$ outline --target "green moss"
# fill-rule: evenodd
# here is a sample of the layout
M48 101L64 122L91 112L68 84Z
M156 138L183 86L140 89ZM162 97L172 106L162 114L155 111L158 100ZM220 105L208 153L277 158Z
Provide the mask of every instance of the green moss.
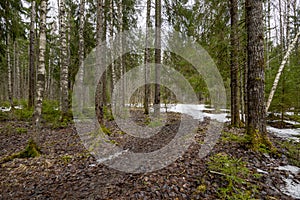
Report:
M195 193L199 194L200 193L204 193L205 192L207 188L206 189L206 185L202 184L203 185L199 185L196 189Z
M221 137L222 141L234 142L241 143L248 143L249 141L249 137L248 139L247 135L235 134L236 133L227 132L223 131L225 132L222 132L222 136Z
M0 121L4 121L9 120L9 114L6 112L4 112L0 111Z
M24 150L21 151L6 157L1 160L0 163L2 163L10 161L16 158L32 158L40 156L41 154L40 148L37 145L32 139L30 139Z
M70 162L72 160L73 156L69 155L64 155L60 157L62 161L66 164Z
M164 124L160 121L162 120L157 119L157 120L150 121L148 125L149 127L153 128L162 126Z
M16 132L20 134L27 133L28 130L25 128L16 128Z
M106 127L103 125L102 124L101 128L104 134L108 135L109 137L111 135L111 131Z
M30 139L25 149L25 150L20 153L20 158L30 158L30 157L32 158L40 156L40 149L35 142L31 139Z
M285 154L287 157L290 163L291 164L300 167L300 143L295 142L291 141L286 141L281 144L281 147L285 149L286 150Z
M2 101L1 103L0 101L0 106L3 107L10 107L10 102L8 101Z
M104 114L104 119L105 119L109 121L113 121L114 119L111 109L105 106L103 110Z
M268 134L260 133L258 129L253 129L249 128L248 131L247 135L249 143L248 142L248 147L255 151L261 152L264 153L278 154L276 147L274 146L267 135Z
M14 112L12 113L14 118L21 121L31 121L33 116L33 108L25 108L21 109L15 109L11 112Z
M211 173L214 173L220 176L220 177L226 185L225 187L220 187L218 193L219 199L250 199L257 191L257 187L253 184L247 181L250 176L254 176L250 170L246 166L247 163L242 161L243 160L231 157L224 153L220 153L211 157L208 163L208 167Z

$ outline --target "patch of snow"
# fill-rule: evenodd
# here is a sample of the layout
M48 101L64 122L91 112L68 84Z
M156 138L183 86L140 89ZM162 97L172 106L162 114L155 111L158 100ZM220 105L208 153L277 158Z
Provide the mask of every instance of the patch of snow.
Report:
M185 114L192 116L195 120L196 119L203 121L205 116L206 117L216 120L220 122L226 122L230 120L227 117L228 114L226 113L218 113L218 114L202 112L205 111L213 111L216 109L212 108L207 108L206 105L202 104L178 104L170 107L169 106L169 111L182 113ZM221 109L224 110L225 112L225 109Z
M258 169L256 169L258 173L268 174L268 172L257 168Z
M289 165L285 165L287 166L280 166L276 169L284 171L289 171L296 175L299 173L300 173L300 168L295 166Z
M300 168L295 166L289 165L285 165L287 166L280 166L276 169L286 171L293 173L288 176L290 177L289 178L285 178L283 177L284 182L285 180L285 186L281 188L281 191L285 194L297 199L300 198L300 182L296 180L292 179L295 177L292 174L296 175L299 173L300 173Z
M283 193L297 199L300 199L300 183L288 178L286 179L282 179L285 181L286 185L281 189Z
M283 121L283 122L291 124L296 125L300 124L300 123L296 121L284 120ZM281 122L281 120L273 120L270 122Z
M267 130L273 133L282 138L287 139L292 139L296 141L297 143L298 141L299 143L300 139L296 137L294 136L300 136L300 129L280 129L269 126L268 125Z
M1 107L0 110L3 112L9 112L11 109L11 107Z
M300 123L296 121L284 120L284 122L289 123L295 125L296 125L300 124Z
M126 150L120 151L108 156L109 157L105 157L103 158L97 159L97 162L100 163L104 162L108 160L111 160L123 154L124 153L128 152L129 151L127 148Z
M21 105L17 106L14 106L15 109L23 109L23 106Z
M291 116L295 114L294 112L285 112L286 115L290 115Z

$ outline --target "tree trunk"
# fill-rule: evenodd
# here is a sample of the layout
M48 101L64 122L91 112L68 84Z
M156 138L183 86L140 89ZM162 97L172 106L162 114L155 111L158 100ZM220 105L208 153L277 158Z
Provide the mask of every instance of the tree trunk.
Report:
M60 25L61 25L60 29L61 47L60 52L61 50L61 63L60 78L61 98L61 103L60 101L61 109L61 120L68 119L69 104L68 85L68 57L67 53L66 28L65 9L65 0L60 0Z
M155 66L155 83L156 81L155 87L154 106L154 112L155 116L159 116L160 110L160 79L161 51L161 6L161 0L155 0Z
M96 115L99 123L101 126L104 122L104 107L105 103L104 98L106 90L106 75L105 77L106 72L105 71L97 84L95 98L95 103ZM97 0L97 44L96 51L97 59L99 59L100 63L103 61L103 55L100 53L99 52L101 51L99 46L103 37L103 11L103 0ZM100 58L98 56L99 54Z
M115 55L114 57L113 45L115 44L111 44L111 62L112 84L111 87L111 100L112 106L115 106L115 100L112 96L116 81L115 62L114 64ZM114 1L112 0L110 2L110 34L111 39L113 39L114 33L114 29L113 31L114 25L114 18L113 14L114 10Z
M263 11L263 1L253 0L246 0L246 23L248 36L247 43L248 67L247 86L248 107L247 112L248 119L247 128L247 132L251 138L253 147L258 147L259 144L265 141L267 137L266 132L266 113L264 97L264 83L265 79L264 66L264 34Z
M297 42L300 35L300 30L296 35L292 42L289 46L287 51L282 61L276 76L270 93L269 96L266 107L266 111L268 111L269 108L273 98L275 92L279 82L280 78L281 75L289 57Z
M119 42L118 40L119 46L119 63L120 71L121 85L122 89L121 92L121 96L122 100L121 107L124 107L125 105L125 90L124 75L123 77L124 73L123 50L123 37L121 37L123 34L123 1L121 0L119 0L118 5L118 24Z
M144 77L145 75L145 87L144 106L144 112L147 116L149 113L149 104L150 90L149 77L150 73L149 64L147 64L151 62L150 57L150 50L149 45L150 45L148 40L150 40L149 30L151 26L150 14L151 12L151 0L147 0L147 4L146 23L146 29L145 54L144 62L145 66Z
M81 0L80 3L79 13L80 17L79 26L79 53L78 51L79 57L79 67L78 76L80 89L79 94L80 95L79 102L79 111L81 111L82 113L84 98L83 100L84 94L83 87L84 69L84 39L83 35L84 27L84 22L85 4L85 0Z
M10 33L7 33L6 43L7 49L7 60L8 76L8 97L9 99L10 105L13 109L13 86L12 73L11 62L10 45Z
M13 70L14 68L13 72L14 76L13 75L14 79L13 77L14 82L13 85L14 87L13 92L14 90L14 94L13 96L18 100L20 99L19 92L20 73L20 68L18 64L18 52L19 52L18 48L18 44L16 38L13 42L13 52L14 56L13 61Z
M37 76L36 93L35 114L34 113L35 119L35 125L36 127L40 127L40 122L42 111L42 105L44 93L45 85L45 61L46 41L46 24L47 0L41 0L40 15L40 28L39 57L39 66L37 70Z
M231 125L237 128L240 124L240 115L239 110L240 112L239 99L239 83L238 74L239 70L238 61L238 30L238 4L237 0L231 0L230 3L231 23Z

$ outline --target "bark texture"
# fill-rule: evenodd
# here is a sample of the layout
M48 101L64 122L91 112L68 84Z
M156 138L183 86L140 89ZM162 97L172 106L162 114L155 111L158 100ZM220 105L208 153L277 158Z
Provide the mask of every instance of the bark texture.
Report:
M65 4L65 0L60 0L60 23L61 27L60 28L61 48L61 61L60 78L61 98L60 105L61 103L61 108L62 120L69 117L68 116L69 107L68 82L68 61L67 48L66 33Z
M45 61L46 41L46 20L47 4L46 0L42 0L41 2L40 11L40 36L39 41L40 39L39 46L39 63L37 71L37 76L36 93L35 114L35 123L36 127L40 127L40 122L42 111L42 105L45 87Z
M263 7L263 0L246 0L246 23L248 36L247 37L247 53L248 57L247 66L248 70L247 79L247 107L248 105L247 114L247 118L248 122L247 124L248 132L252 137L254 139L260 141L260 138L266 134L266 118L265 100L264 93L265 83L264 60L264 38Z
M105 71L97 84L95 98L95 104L96 114L99 124L102 125L104 121L104 111L106 87L106 75L105 77L106 72ZM96 48L97 62L103 63L103 55L99 52L101 51L100 46L99 46L103 37L103 26L104 22L103 7L104 3L103 0L97 0L97 46Z
M150 36L149 33L151 25L150 15L151 11L151 0L147 0L147 4L146 19L146 29L145 54L144 62L145 66L144 77L145 75L145 85L144 108L144 113L148 115L149 113L149 105L150 89L150 85L149 83L148 85L150 72L149 67L150 59L150 55L149 40L148 42Z
M239 73L238 58L238 31L237 33L238 27L238 4L237 0L231 0L230 3L231 24L231 122L232 126L238 127L240 124L240 115L239 110L240 112L239 99L239 79L238 71Z
M161 15L161 0L155 0L155 65L156 63L155 72L155 79L156 85L155 83L154 100L154 112L156 116L158 116L160 112L160 75L161 55L161 20L162 22Z
M83 100L84 94L83 86L84 70L84 39L83 35L84 25L84 20L85 4L85 0L81 0L80 2L80 6L79 13L80 11L80 15L79 38L79 68L78 75L80 90L80 102L78 102L79 104L79 110L82 112L84 99Z

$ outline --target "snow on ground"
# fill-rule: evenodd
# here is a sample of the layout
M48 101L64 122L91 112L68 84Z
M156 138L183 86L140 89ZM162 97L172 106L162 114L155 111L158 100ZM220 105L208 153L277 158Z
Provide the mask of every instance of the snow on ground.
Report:
M3 112L9 112L11 109L11 107L0 107L0 110Z
M195 119L197 119L201 121L203 121L205 117L207 117L218 121L219 122L226 122L230 120L227 118L228 114L226 113L217 113L219 114L211 113L207 113L203 111L213 111L216 109L212 108L208 108L208 106L203 104L198 104L200 105L194 104L178 104L176 105L170 106L168 109L168 111L183 113L191 116ZM226 109L222 109L223 111L227 111Z
M300 130L299 128L297 129L279 129L274 127L268 126L267 125L267 129L270 133L271 132L280 137L286 139L290 139L294 140L298 142L300 142L300 137L299 139L300 134Z
M281 189L284 194L285 192L285 194L297 199L300 199L300 183L297 182L292 179L288 178L283 180L287 183L286 184L285 187Z
M9 112L11 109L11 107L0 107L0 111L5 112ZM14 109L23 109L23 106L21 105L16 105L18 106L14 106Z
M288 165L284 166L280 166L279 165L278 170L287 171L289 171L296 175L299 173L300 173L300 168L296 166Z
M279 166L278 168L279 170L288 171L292 173L293 174L290 174L288 178L283 178L283 179L285 182L286 183L284 187L280 189L284 192L282 193L284 193L294 198L299 199L300 197L300 182L295 180L293 175L296 175L300 173L300 168L295 166L287 165L285 166Z

